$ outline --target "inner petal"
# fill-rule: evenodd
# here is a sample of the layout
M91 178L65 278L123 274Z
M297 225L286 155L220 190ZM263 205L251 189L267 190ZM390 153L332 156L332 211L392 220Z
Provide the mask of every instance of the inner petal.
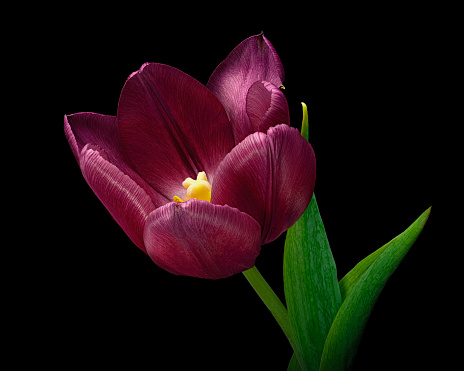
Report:
M190 76L172 67L159 64L145 64L139 71L131 75L124 86L119 100L117 117L119 138L123 154L133 168L152 188L169 200L175 195L183 192L182 181L188 177L205 170L211 181L220 162L234 146L234 136L226 113L220 102L206 87Z
M278 125L269 129L266 134L258 132L248 136L227 155L219 167L213 182L214 189L212 203L234 207L251 216L261 225L261 244L265 244L274 240L297 221L306 209L311 199L316 179L316 162L314 153L310 144L303 138L298 130L287 125Z
M269 127L278 125L279 124L290 124L289 111L287 102L282 90L270 82L264 81L257 81L248 89L247 98L246 110L250 119L253 131L260 131L266 133Z

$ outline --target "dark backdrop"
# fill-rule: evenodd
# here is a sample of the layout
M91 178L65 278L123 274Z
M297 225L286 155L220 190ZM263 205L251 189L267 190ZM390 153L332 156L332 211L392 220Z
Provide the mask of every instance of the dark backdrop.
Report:
M435 206L425 230L384 289L368 323L353 370L416 370L438 361L435 310L430 302L439 301L442 295L437 282L427 278L434 261L433 253L440 208L435 187L439 170L435 151L439 138L434 134L439 120L436 57L441 52L432 10L401 5L370 8L347 6L302 6L291 8L286 3L266 11L225 5L219 10L180 5L168 10L137 4L131 7L118 6L118 17L113 16L114 9L99 10L76 7L67 9L37 36L30 36L50 52L39 57L46 66L40 70L39 94L49 86L51 93L45 93L48 126L53 132L48 168L55 177L46 205L53 205L54 219L45 223L53 232L47 252L50 256L41 274L47 282L39 292L47 316L42 324L53 340L41 354L41 360L64 370L75 364L81 367L139 369L148 362L148 369L257 370L285 370L292 352L282 332L241 274L218 282L172 275L159 268L127 238L84 181L62 131L63 115L87 110L115 116L119 94L127 76L146 62L160 62L179 68L205 84L215 67L245 38L263 31L278 52L287 74L284 83L293 127L301 124L301 101L309 107L309 136L317 157L317 177L315 193L341 279L357 262L404 230L430 205ZM284 235L275 242L264 247L256 266L283 300L282 264Z

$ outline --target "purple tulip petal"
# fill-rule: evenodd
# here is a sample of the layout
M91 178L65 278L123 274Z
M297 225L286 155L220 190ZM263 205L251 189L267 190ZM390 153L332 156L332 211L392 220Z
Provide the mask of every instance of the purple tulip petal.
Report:
M261 244L271 242L296 222L301 216L310 202L315 184L316 164L314 153L312 147L301 135L297 129L284 125L269 128L267 135L259 132L249 136L233 149L225 158L218 168L215 181L212 185L212 203L234 207L248 214L258 221L261 226Z
M78 162L80 153L85 145L89 144L98 146L105 149L106 154L112 163L116 164L121 161L122 157L119 144L117 129L117 120L115 116L110 116L88 112L83 112L65 116L65 132L74 154Z
M123 151L136 171L156 190L170 200L186 192L181 183L188 177L195 178L199 172L205 171L209 180L213 181L216 168L222 159L234 146L233 132L224 109L219 101L206 87L190 76L172 67L160 64L145 64L140 70L132 74L126 82L121 94L118 109L118 130Z
M267 81L279 87L284 79L284 70L281 62L274 48L267 38L262 34L253 36L245 40L237 46L221 64L215 69L208 82L207 86L216 96L221 102L224 107L233 126L235 139L237 144L250 134L254 132L246 111L246 98L249 88L257 81Z
M246 110L254 132L260 131L265 133L271 126L275 126L279 124L290 124L289 110L286 98L280 89L271 83L264 81L256 81L250 88L247 94L246 101Z
M166 204L169 200L153 190L124 160L117 130L117 118L114 116L109 116L95 113L85 112L65 116L64 121L64 125L65 133L76 160L80 163L81 152L86 145L98 146L100 155L119 169L122 173L126 174L132 179L149 195L156 207Z
M155 209L155 205L145 191L135 182L114 165L107 161L105 156L97 146L86 145L83 149L80 158L80 166L85 179L91 188L110 213L115 220L134 243L142 250L146 252L143 240L143 231L147 216Z
M260 250L260 226L253 218L248 215L228 206L215 205L205 201L191 200L184 203L170 203L152 212L148 217L144 233L144 239L148 254L157 265L171 273L202 278L215 279L228 277L253 267Z

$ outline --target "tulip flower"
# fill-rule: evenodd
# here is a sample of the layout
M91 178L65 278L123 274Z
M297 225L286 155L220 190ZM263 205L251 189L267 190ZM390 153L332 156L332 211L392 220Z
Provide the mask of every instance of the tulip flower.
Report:
M261 34L246 39L218 66L205 86L187 74L167 65L148 63L129 76L121 92L116 117L86 112L65 116L65 134L85 179L93 191L132 241L160 267L174 274L212 279L223 278L252 268L263 244L274 240L298 220L310 202L315 182L315 158L311 145L290 125L287 102L280 88L284 77L283 67L275 50L268 40Z

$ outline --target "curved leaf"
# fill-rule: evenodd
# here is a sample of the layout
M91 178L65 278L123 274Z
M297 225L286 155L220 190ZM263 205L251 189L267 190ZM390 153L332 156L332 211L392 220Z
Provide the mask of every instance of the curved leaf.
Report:
M302 370L298 360L295 353L294 353L292 357L288 366L287 371L300 371Z
M341 282L341 286L344 293L345 299L336 316L328 335L324 347L320 367L320 371L348 370L351 366L357 350L364 328L377 299L388 279L400 263L421 232L429 216L431 208L429 208L406 230L376 252L370 255L355 267Z
M349 272L340 280L339 284L341 293L342 301L344 301L356 284L360 278L365 272L385 250L389 246L393 240L392 240L374 252L369 255L360 262Z

